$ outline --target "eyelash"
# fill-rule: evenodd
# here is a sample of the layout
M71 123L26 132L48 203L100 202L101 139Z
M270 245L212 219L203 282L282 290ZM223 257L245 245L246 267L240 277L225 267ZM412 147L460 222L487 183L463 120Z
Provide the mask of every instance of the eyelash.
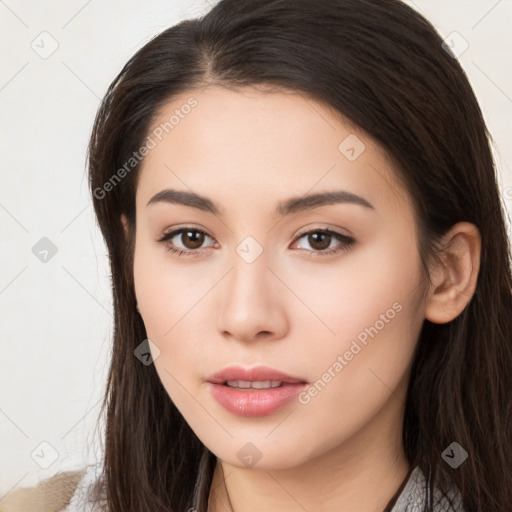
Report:
M332 236L343 244L333 249L316 250L300 249L310 252L313 257L324 256L330 255L348 250L356 242L353 238L331 230L329 229L315 229L298 234L296 240L298 240L309 234L320 233ZM214 239L201 229L189 227L184 227L165 234L156 241L164 244L167 250L180 256L185 256L190 257L199 256L205 249L185 250L179 249L166 242L179 234L190 231L200 233Z

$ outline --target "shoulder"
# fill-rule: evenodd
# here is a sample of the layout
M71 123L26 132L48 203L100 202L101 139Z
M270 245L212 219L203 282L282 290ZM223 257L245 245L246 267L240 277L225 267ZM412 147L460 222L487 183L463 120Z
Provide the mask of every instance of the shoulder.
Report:
M23 487L13 490L0 500L0 512L72 512L85 510L84 505L91 496L99 474L97 465L89 465L79 470L60 472L49 478L42 480L34 487Z
M87 470L85 468L80 470L74 471L61 472L40 482L36 486L30 487L22 487L14 490L0 500L0 512L56 512L61 510L68 505L75 491L78 484Z
M100 512L105 510L105 490L101 463L87 465L85 470L81 479L77 486L68 506L60 512Z

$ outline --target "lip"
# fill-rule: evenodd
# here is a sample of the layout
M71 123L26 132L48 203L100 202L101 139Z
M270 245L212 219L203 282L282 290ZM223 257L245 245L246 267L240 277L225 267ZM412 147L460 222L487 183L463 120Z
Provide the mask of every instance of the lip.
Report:
M262 366L246 369L240 366L229 366L207 378L207 385L214 398L228 411L239 416L250 417L266 416L272 414L293 400L304 388L307 383L305 379L291 376L272 368ZM262 381L282 381L281 387L265 389L237 389L231 388L223 384L229 380Z
M247 369L237 365L229 366L212 375L206 379L209 382L217 384L221 384L229 380L261 381L272 380L291 384L306 383L306 380L298 377L294 377L272 368L264 366L258 366Z

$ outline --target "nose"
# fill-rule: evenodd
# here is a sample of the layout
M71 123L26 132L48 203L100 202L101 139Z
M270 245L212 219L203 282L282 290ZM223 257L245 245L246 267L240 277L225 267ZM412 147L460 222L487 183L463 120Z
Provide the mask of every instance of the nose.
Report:
M224 338L236 339L242 342L252 342L263 339L267 340L283 338L289 328L286 310L286 303L289 298L286 294L286 289L272 270L267 266L268 262L263 253L252 264L235 254L233 260L233 267L222 284L217 328Z

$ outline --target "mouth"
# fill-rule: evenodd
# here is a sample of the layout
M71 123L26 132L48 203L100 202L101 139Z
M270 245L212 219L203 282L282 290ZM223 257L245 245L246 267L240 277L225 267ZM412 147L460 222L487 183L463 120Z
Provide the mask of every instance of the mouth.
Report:
M275 369L261 366L250 369L246 369L240 366L232 366L215 373L207 379L207 385L213 396L222 407L234 414L246 417L254 417L271 415L292 401L307 384L306 380L288 375Z
M222 384L231 388L238 389L272 389L283 386L283 381L269 381L271 380L263 381L256 381L234 380L230 380L228 381L224 381Z

